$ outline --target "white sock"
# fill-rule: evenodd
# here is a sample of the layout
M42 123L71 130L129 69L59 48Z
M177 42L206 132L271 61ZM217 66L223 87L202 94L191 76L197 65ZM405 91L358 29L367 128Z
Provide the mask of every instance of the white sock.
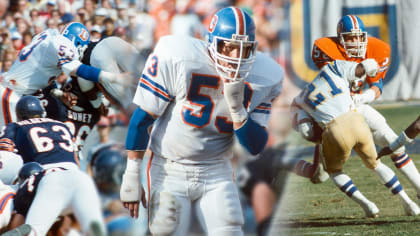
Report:
M393 171L387 166L383 163L379 162L378 166L374 169L374 171L377 175L382 183L388 188L389 188L394 195L398 195L401 199L402 200L406 202L411 201L411 200L407 195L403 189L397 177Z
M402 155L391 157L394 163L398 170L400 170L407 178L414 187L416 191L418 196L420 196L420 175L414 163L409 156L405 153L402 154Z
M357 188L354 184L350 177L342 172L336 172L338 173L331 174L331 177L336 186L343 192L353 200L361 206L366 204L370 202Z

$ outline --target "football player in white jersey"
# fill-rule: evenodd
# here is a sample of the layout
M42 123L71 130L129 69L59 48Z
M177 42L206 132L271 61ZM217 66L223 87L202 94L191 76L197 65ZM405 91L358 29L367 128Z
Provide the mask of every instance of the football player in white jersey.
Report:
M322 135L322 150L325 161L326 169L336 186L348 196L362 207L365 212L367 217L376 217L379 211L375 204L367 199L356 187L350 177L343 172L343 165L349 157L353 148L362 159L366 167L374 171L384 185L391 190L392 193L399 196L402 202L407 215L416 215L420 214L420 208L407 195L400 184L394 172L388 167L376 159L377 155L373 140L372 134L364 118L360 113L356 111L355 106L350 94L349 84L361 79L362 83L367 75L371 77L375 76L379 67L377 63L374 59L366 59L360 63L341 61L335 61L324 66L316 78L309 84L304 89L295 99L294 103L302 109L311 117L316 121L323 130Z
M146 148L150 148L152 154L148 167L148 203L149 227L152 234L159 235L186 235L189 227L190 211L194 210L204 231L209 235L242 235L243 218L236 185L233 181L233 171L229 160L232 156L234 137L252 154L260 153L264 148L268 137L266 129L270 113L272 100L280 94L283 78L283 69L267 55L256 52L255 27L253 20L247 13L236 7L229 7L220 10L215 14L209 27L208 42L185 36L166 36L161 38L147 61L133 101L138 107L131 118L125 146L129 150L127 164L120 191L120 195L125 207L129 209L131 216L138 217L140 200L145 207L146 199L140 181L140 166ZM149 129L153 125L151 134Z
M115 73L125 72L129 72L136 78L140 77L144 65L144 61L143 57L134 46L118 37L107 37L94 45L90 53L89 64L97 68ZM79 83L82 92L87 92L92 90L96 85L105 96L112 104L121 109L127 109L132 103L132 99L135 91L134 86L129 88L123 84L113 83L104 83L96 84L91 81L85 80L80 80ZM96 105L97 101L92 101L92 105Z
M90 36L86 27L82 23L74 22L67 25L60 34L59 30L52 29L48 29L35 36L30 44L23 48L9 71L1 75L2 79L2 84L0 87L0 94L3 100L0 106L3 114L0 118L0 124L6 124L16 121L16 117L14 109L17 102L22 95L33 94L39 90L44 88L58 75L63 72L69 75L76 75L85 79L98 83L120 83L125 84L129 75L125 74L116 74L99 69L95 67L83 64L79 61L89 42Z

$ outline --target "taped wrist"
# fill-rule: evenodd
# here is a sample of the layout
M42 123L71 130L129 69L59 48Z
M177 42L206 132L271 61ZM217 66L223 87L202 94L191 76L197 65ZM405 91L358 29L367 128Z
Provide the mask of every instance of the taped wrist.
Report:
M413 142L413 139L409 138L404 131L403 131L394 142L389 145L391 146L389 146L392 151L394 151L400 147L404 146L405 145Z
M259 153L264 149L268 139L268 134L266 130L261 126L250 118L249 117L240 129L234 130L235 134L237 137L239 142L247 151L253 155L255 155Z
M128 158L125 172L140 174L141 168L142 159L137 159L139 158L134 159Z
M242 122L247 119L248 115L248 114L243 106L242 108L235 112L231 112L231 115L232 121L236 123L237 122Z

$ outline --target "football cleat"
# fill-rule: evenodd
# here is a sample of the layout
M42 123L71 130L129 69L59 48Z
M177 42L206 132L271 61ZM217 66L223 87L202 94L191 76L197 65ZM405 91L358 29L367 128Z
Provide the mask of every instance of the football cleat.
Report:
M404 209L407 216L416 216L420 214L420 209L416 203L412 201L408 201L410 202L403 202Z
M376 203L370 202L366 203L368 204L362 205L362 207L365 213L366 217L371 218L376 218L378 216L379 210L375 204Z

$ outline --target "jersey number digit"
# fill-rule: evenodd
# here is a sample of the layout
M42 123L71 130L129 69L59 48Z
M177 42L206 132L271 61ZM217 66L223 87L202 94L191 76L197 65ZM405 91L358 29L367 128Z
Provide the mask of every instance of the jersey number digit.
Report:
M216 76L208 75L197 74L193 74L192 76L190 88L188 92L187 99L192 104L201 108L199 113L195 112L191 107L184 106L182 110L182 117L185 123L194 127L198 128L202 128L206 126L210 123L211 117L213 113L214 103L213 99L208 95L200 93L201 88L208 88L218 90L220 84L220 78ZM228 117L217 116L215 121L215 125L219 132L224 133L229 133L233 131L233 122L228 121ZM252 96L252 93L248 83L245 83L245 88L244 105L246 108L249 104Z
M47 36L47 34L41 34L37 39L30 44L31 46L28 48L24 47L26 48L22 49L19 55L19 59L22 63L22 61L26 61L27 59L30 55L35 47L41 43Z
M319 91L316 95L311 96L314 91L315 91L316 87L316 86L312 83L308 85L307 90L304 94L305 98L304 99L305 103L313 109L314 109L320 104L325 101L326 97L321 93ZM324 71L322 71L319 76L321 78L325 80L329 86L330 87L330 91L329 92L331 96L335 96L343 92L342 91L342 90L336 86L336 85L329 75Z
M48 134L48 130L44 128L40 127L35 127L30 129L30 136L34 144L37 151L40 152L46 152L51 151L54 147L54 140L48 137L42 136L40 135L44 134ZM69 152L73 152L74 151L72 138L71 139L71 135L68 131L68 130L61 126L55 125L53 126L52 127L52 131L61 133L60 137L62 138L64 142L60 142L58 143L61 148Z

